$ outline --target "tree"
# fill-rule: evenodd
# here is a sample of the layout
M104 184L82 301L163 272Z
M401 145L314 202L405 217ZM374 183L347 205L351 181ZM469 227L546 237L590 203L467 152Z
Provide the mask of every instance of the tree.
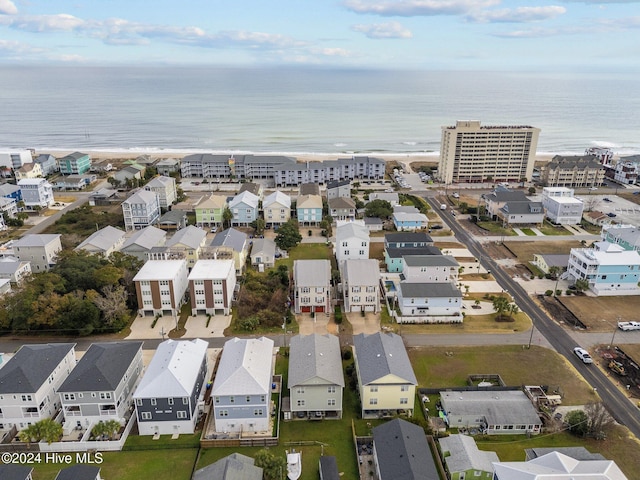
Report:
M549 275L551 279L556 280L558 276L561 272L562 271L561 267L557 266L554 265L554 266L549 267Z
M54 420L47 418L49 419L44 419L28 426L20 432L19 437L21 441L29 444L45 441L49 444L59 441L63 434L63 426Z
M496 319L500 319L503 315L503 313L509 309L509 304L510 304L509 300L505 297L501 296L496 296L493 300L493 307L497 314Z
M90 299L101 312L105 324L110 327L114 327L118 328L126 322L126 317L128 312L127 303L127 291L123 285L107 285L102 290L102 295L97 294Z
M99 421L94 427L91 432L91 435L95 438L105 436L112 439L115 434L120 430L121 426L119 422L115 420L109 420L107 421Z
M368 217L377 217L383 219L389 218L393 213L393 209L389 201L377 199L368 203L365 208L365 215Z
M222 214L222 220L223 228L225 229L230 228L232 220L233 220L233 213L230 209L229 207L225 207Z
M578 293L582 293L587 290L589 289L589 283L587 279L577 279L575 283L575 288Z
M279 227L278 233L275 239L275 243L280 249L289 251L289 250L297 245L303 239L299 231L298 223L295 219L291 219Z
M584 437L588 433L589 429L589 420L587 414L582 410L575 410L568 412L565 416L565 420L568 425L570 432L578 436Z
M286 469L287 467L285 458L281 456L277 456L267 449L260 449L255 455L255 465L263 469L263 480L281 480L286 474Z
M606 433L612 428L615 423L615 421L606 409L602 402L590 402L585 405L585 412L589 422L589 432L597 438L603 438Z
M254 230L254 234L257 235L262 235L264 232L266 223L264 219L261 217L257 217L250 225Z
M518 313L519 313L519 308L515 303L511 303L508 308L509 316L512 320L514 318L512 317Z
M332 236L332 224L333 220L331 216L329 215L325 215L320 223L320 225L321 229L325 231L325 236L328 238Z
M534 187L529 187L528 191L529 195L535 195L536 191L536 188Z
M112 185L112 187L117 189L120 185L121 183L122 182L114 177L110 176L107 180L108 183Z

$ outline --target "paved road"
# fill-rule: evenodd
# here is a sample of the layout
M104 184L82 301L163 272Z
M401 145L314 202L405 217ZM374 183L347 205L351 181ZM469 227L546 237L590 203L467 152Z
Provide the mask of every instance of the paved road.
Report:
M453 231L460 242L466 245L470 252L480 259L483 267L491 272L500 286L512 295L520 309L529 315L535 328L541 333L558 353L566 357L569 362L578 370L600 396L614 418L620 423L624 424L636 437L640 439L640 418L636 407L629 400L610 380L603 372L592 366L587 366L577 359L571 350L577 345L572 335L554 321L534 303L527 292L504 271L484 250L481 243L477 241L464 230L450 213L442 214L443 220ZM434 208L438 207L434 199L427 199Z

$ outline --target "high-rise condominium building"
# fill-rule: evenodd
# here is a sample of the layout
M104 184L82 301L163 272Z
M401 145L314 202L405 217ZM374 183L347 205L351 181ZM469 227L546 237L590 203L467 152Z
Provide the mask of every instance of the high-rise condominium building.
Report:
M438 177L443 183L476 183L488 181L518 181L523 178L531 179L540 129L529 126L481 126L480 121L457 121L455 126L442 126L442 133Z

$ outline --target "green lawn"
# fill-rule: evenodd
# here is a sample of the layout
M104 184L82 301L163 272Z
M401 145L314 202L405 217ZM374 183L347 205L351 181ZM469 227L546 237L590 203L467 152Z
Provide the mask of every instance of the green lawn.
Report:
M510 228L503 228L500 222L492 222L482 221L477 223L478 227L483 229L494 235L514 236L517 234Z
M289 251L289 257L276 260L276 267L281 264L286 264L290 270L292 269L294 260L305 259L327 259L332 260L332 265L335 261L335 257L333 256L332 249L324 243L307 243L303 244L300 244Z
M529 228L522 228L520 229L525 235L530 236L536 236L535 232Z
M496 322L495 319L496 314L474 315L470 311L465 317L463 323L449 324L409 324L395 325L396 330L401 330L405 334L412 334L479 333L510 333L528 330L531 326L531 321L525 313L521 312L514 315L515 322Z
M561 226L556 226L547 221L545 221L542 227L538 229L545 235L552 236L566 236L573 234L565 228Z

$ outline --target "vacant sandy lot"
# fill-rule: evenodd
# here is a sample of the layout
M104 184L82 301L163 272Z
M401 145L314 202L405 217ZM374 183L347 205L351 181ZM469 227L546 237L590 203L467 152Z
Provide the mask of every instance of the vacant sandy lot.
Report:
M612 326L616 325L619 317L621 321L637 320L640 312L640 296L634 296L594 297L586 296L563 296L559 298L564 305L592 331L611 331Z

